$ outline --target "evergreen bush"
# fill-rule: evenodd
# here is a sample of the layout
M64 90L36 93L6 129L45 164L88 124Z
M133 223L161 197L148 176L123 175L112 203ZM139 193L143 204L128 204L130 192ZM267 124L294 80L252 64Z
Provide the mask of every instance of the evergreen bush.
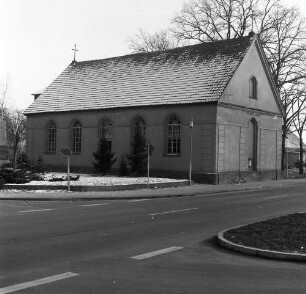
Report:
M126 159L126 155L123 154L120 158L119 167L119 176L128 176L129 174L129 172Z
M96 152L92 152L96 162L92 162L96 170L104 175L109 172L112 166L116 161L116 158L114 158L115 153L111 153L111 145L110 147L111 142L104 139L100 139L98 148Z
M134 140L132 146L132 152L126 156L128 160L131 168L131 172L136 174L139 175L143 175L146 173L147 165L147 154L146 141L144 137L141 133L140 131L136 131L135 134Z

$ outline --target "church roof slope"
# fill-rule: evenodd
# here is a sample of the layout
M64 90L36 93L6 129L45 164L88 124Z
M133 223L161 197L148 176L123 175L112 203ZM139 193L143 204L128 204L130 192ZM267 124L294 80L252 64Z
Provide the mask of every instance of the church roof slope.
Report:
M25 111L25 115L37 113L102 109L144 106L214 102L218 100L252 43L253 37L247 37L213 42L181 47L169 50L149 53L140 53L105 59L79 62L72 63L61 73Z

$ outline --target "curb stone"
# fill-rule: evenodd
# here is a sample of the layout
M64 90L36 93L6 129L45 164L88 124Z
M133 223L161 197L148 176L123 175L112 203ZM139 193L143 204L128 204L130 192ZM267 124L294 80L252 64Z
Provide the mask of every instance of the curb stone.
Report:
M261 249L253 247L250 247L231 242L224 237L224 233L232 229L238 228L243 226L237 226L239 227L234 227L226 229L218 233L217 237L218 241L218 243L222 246L232 250L250 255L264 257L272 259L285 260L293 261L306 262L306 254L294 253L289 253L269 250Z
M11 194L9 190L5 194L5 191L0 192L0 200L46 200L71 200L96 200L137 199L153 199L198 196L202 196L225 193L233 193L239 191L254 191L262 189L266 189L286 187L294 186L298 183L300 185L306 185L306 182L299 180L297 181L283 180L278 181L260 182L256 185L256 184L247 185L243 184L229 185L225 186L219 185L205 185L199 186L195 185L191 187L187 186L162 189L158 189L151 186L150 189L145 188L133 190L115 191L115 189L111 191L72 192L62 191L46 192L42 194L37 194L32 191L21 191Z
M119 191L138 190L147 188L148 184L130 184L126 185L110 185L106 186L90 185L70 185L70 190L73 192L100 192ZM5 184L2 188L10 190L12 189L29 190L63 190L63 191L67 190L67 185L37 185L9 184ZM150 189L166 188L183 187L188 185L189 181L187 180L184 180L175 182L153 183L150 184Z

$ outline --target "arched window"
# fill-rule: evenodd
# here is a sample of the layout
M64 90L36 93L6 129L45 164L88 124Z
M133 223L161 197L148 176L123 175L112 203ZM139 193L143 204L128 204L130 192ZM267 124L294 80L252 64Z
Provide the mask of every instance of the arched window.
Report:
M181 153L181 123L179 119L176 115L172 115L167 119L166 124L166 153L168 154L172 154L176 155Z
M71 130L71 139L72 139L71 143L71 148L73 153L81 153L82 134L82 127L80 121L76 120L75 119L72 123Z
M111 140L112 136L112 124L111 120L107 118L104 118L100 120L98 128L98 133L99 139Z
M110 153L111 151L112 141L112 124L111 120L107 118L104 118L99 121L98 130L98 137L99 141L98 144L100 144L102 142L99 140L103 140L104 141L103 144L107 145L106 146Z
M249 81L249 98L253 99L257 99L257 87L258 87L257 83L257 79L253 76L252 76Z
M136 116L132 121L132 141L133 143L137 135L141 136L141 137L145 138L146 125L145 120L140 116Z
M55 153L56 151L56 123L53 121L49 121L47 124L47 131L46 129L47 134L47 138L46 151L51 153Z
M256 120L254 119L253 119L249 121L249 125L248 136L247 135L248 141L248 169L254 171L258 170L257 169L257 133L258 133Z

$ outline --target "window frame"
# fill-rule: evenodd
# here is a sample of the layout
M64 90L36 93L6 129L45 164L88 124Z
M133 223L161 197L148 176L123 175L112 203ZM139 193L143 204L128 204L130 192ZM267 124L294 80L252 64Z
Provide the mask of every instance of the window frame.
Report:
M131 141L132 145L133 143L134 142L137 130L140 128L141 135L145 140L146 132L146 122L143 116L139 115L138 115L134 117L131 122ZM138 123L141 122L141 124Z
M112 125L113 127L112 119L111 121L108 117L104 117L100 119L98 125L98 139L104 139L108 141L111 141L112 139Z
M70 135L71 143L70 141L71 149L73 154L81 154L82 150L82 124L80 120L76 119L72 121L70 129L71 134ZM79 126L77 127L74 125L78 124ZM76 133L77 132L79 133Z
M180 117L176 114L172 114L167 117L165 125L165 155L168 156L180 156L181 154L182 148L182 125ZM177 123L170 122L175 119ZM168 131L171 130L171 132Z
M46 125L46 143L45 148L46 146L46 153L53 154L55 154L57 149L57 126L54 120L49 120Z
M255 76L251 76L249 80L249 98L252 99L257 100L258 98L258 82Z

